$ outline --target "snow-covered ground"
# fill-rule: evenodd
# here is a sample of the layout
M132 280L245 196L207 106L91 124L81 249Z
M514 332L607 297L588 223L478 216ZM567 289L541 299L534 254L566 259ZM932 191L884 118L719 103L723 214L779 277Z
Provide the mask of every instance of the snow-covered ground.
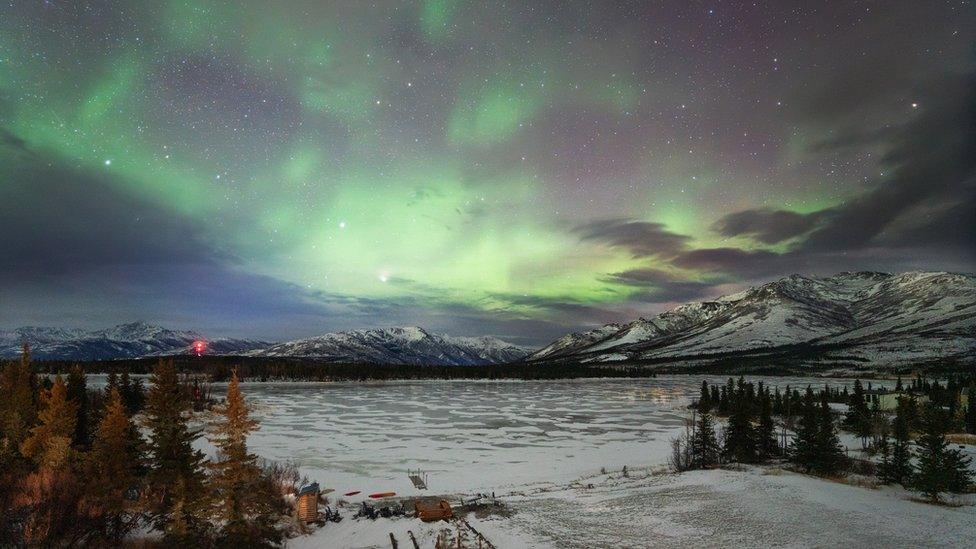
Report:
M509 512L509 516L466 517L469 522L499 548L734 547L971 547L976 514L973 495L955 498L956 507L928 505L914 500L912 494L899 487L874 487L854 486L767 467L743 467L738 470L716 470L671 474L660 466L649 469L631 469L626 479L619 471L585 477L570 483L537 483L499 495ZM336 547L350 548L389 547L390 532L405 546L411 530L423 547L431 547L440 529L457 530L448 523L425 524L412 518L373 521L348 519L338 524L328 524L311 534L288 541L289 548Z
M374 383L245 383L242 387L248 401L253 404L262 428L248 439L251 450L265 458L295 463L306 476L341 493L361 490L364 494L393 491L408 496L423 494L414 488L406 475L407 469L420 469L428 473L430 493L488 493L540 481L567 482L604 467L608 469L663 462L669 451L669 440L682 428L688 405L698 395L702 376L661 376L656 378L553 381L430 381ZM766 380L771 386L840 385L849 380L777 377ZM709 383L724 383L727 377L713 377Z
M423 547L430 547L441 529L455 527L445 523L425 524L413 518L352 520L353 508L367 493L394 491L400 496L444 495L453 501L468 494L496 492L511 516L466 516L467 520L498 547L545 547L798 546L876 545L890 547L945 547L970 545L976 513L970 497L962 508L938 507L912 501L913 495L901 489L852 486L782 471L754 468L663 475L671 438L682 430L688 402L697 397L702 376L663 376L651 379L548 381L543 382L433 381L366 384L244 384L244 390L263 426L249 441L251 449L264 457L295 462L303 473L339 494L360 489L362 494L346 498L345 519L288 542L290 547L390 547L389 534L393 533L403 548L410 546L407 532L411 530ZM776 377L763 380L772 386L842 385L850 380ZM419 468L429 473L429 491L416 490L408 480L405 470ZM860 446L855 437L844 435L842 441L854 451ZM618 472L625 464L631 470L627 479ZM707 378L710 383L724 383L724 377ZM873 381L875 387L893 382Z

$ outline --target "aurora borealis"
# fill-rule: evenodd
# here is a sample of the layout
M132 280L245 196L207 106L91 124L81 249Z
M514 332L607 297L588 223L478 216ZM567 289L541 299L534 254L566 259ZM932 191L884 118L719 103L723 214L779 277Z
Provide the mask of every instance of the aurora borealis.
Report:
M0 13L0 328L31 324L98 326L137 319L228 334L283 339L342 329L411 324L458 335L492 334L526 345L605 322L627 320L788 273L827 274L843 270L974 269L976 242L976 10L970 2L569 2L475 2L455 0L412 2L8 1Z

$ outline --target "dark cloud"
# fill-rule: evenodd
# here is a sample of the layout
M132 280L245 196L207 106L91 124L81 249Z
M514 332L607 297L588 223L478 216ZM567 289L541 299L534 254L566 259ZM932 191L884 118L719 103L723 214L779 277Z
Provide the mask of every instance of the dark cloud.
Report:
M817 212L810 214L803 214L786 210L758 209L751 209L730 214L723 217L714 224L711 229L726 237L747 236L757 241L767 244L775 244L799 236L812 230L820 219L824 216L823 212Z
M708 282L689 280L685 277L674 273L650 267L646 267L613 273L605 277L605 281L643 289L640 293L630 298L636 301L657 303L666 302L677 302L698 299L709 294L713 284Z
M690 241L690 237L669 231L662 223L639 221L624 219L612 219L591 222L578 226L573 230L579 235L581 240L602 242L612 247L624 248L635 258L656 256L663 257L669 257L673 256L686 247Z
M640 286L669 283L680 279L676 275L664 270L647 267L643 268L629 270L611 274L607 279L617 282L630 285Z
M686 252L675 258L673 262L678 267L700 271L715 272L722 274L753 275L775 270L774 264L781 258L780 254L763 250L752 251L735 248L705 248Z
M52 158L13 159L5 155L0 160L5 172L3 184L0 188L0 219L4 220L5 229L0 233L0 256L16 259L0 270L0 280L15 280L33 276L52 276L95 268L132 265L171 265L177 268L189 264L211 264L226 260L224 254L206 243L200 224L121 192L118 182L112 182L106 174L71 168Z
M976 176L976 74L948 76L932 84L927 93L919 99L920 112L904 124L883 145L886 149L882 164L888 167L887 175L869 191L839 206L818 212L828 220L808 236L799 247L804 250L819 251L854 249L875 246L882 240L891 245L900 245L889 231L927 205L962 200L966 206L957 210L952 208L943 213L961 215L959 222L964 224L966 212L976 208L972 193L967 191ZM914 244L925 243L940 247L958 244L958 240L946 240L940 232L940 224L927 226L935 231L928 234L911 233L903 235ZM976 234L967 243L976 246ZM952 220L943 220L942 227Z

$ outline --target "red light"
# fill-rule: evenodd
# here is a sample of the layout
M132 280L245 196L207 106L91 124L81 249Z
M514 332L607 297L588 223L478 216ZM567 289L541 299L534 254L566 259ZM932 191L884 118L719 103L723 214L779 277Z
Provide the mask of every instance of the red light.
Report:
M193 342L192 346L193 352L199 356L203 354L206 350L206 342L201 340Z

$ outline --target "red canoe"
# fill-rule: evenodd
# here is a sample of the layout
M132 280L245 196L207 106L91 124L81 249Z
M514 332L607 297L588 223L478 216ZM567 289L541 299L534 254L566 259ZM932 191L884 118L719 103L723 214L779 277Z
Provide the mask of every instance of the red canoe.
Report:
M368 497L372 499L378 499L382 498L395 496L397 494L394 492L381 492L383 493L379 493L369 494Z
M358 494L362 492L360 491L353 491L351 492L345 493L344 496L353 496Z

